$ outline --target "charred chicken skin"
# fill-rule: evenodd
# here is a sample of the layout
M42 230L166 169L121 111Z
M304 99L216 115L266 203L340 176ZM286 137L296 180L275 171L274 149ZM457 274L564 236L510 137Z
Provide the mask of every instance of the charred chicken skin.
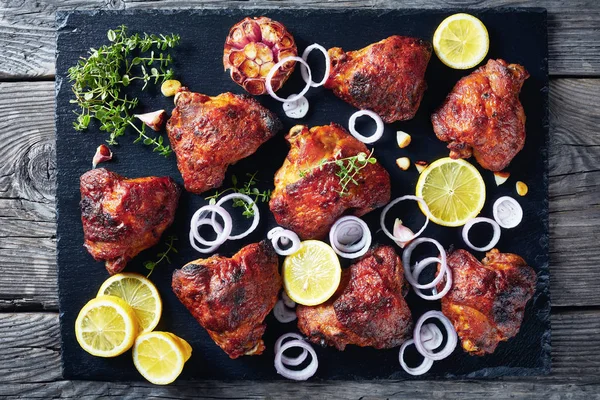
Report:
M180 195L180 189L170 177L148 177L128 179L102 168L87 171L80 179L82 221L84 233L84 245L95 260L106 260L106 268L111 275L122 271L128 262L140 252L157 244L164 230L172 224Z
M226 93L213 97L191 92L184 87L177 95L176 106L167 125L167 130L170 141L177 158L178 167L182 175L187 190L194 193L201 193L221 185L228 166L252 154L265 142L276 134L283 127L276 116L249 96Z
M519 93L524 82L530 75L521 65L508 63L500 59L492 60L458 82L443 104L432 116L433 127L438 139L449 143L450 157L456 159L474 157L483 168L493 171L502 171L523 148L525 141L525 112L519 100Z
M275 305L282 283L278 270L278 258L271 246L264 242L247 245L231 258L216 255L206 259L199 259L188 264L173 273L172 288L177 297L207 331L213 340L233 359L246 355L259 355L266 349L262 337L267 327L263 321Z
M335 95L359 109L367 109L376 113L387 123L412 119L417 111L426 88L425 73L432 51L432 44L416 38L397 36L392 36L383 40L356 51L345 52L340 48L333 48L328 50L331 61L331 71L325 87L333 90Z
M337 124L309 128L300 124L292 128L286 137L291 147L284 163L275 176L275 187L270 202L270 207L278 224L294 231L303 239L322 238L338 218L344 214L351 214L361 216L388 203L390 198L390 177L386 170L378 163L366 165L354 178L357 183L350 183L347 187L347 191L343 193L338 174L341 168L334 163L322 163L353 156L362 153L368 155L368 150L364 144L353 137Z
M348 344L380 349L400 346L412 333L412 319L410 310L403 296L404 290L404 276L402 264L392 247L382 246L368 252L360 261L343 271L340 285L336 293L325 303L312 307L297 305L298 327L312 342L334 346L342 352Z
M483 356L487 353L493 353L500 341L505 341L515 336L519 331L523 318L525 306L535 293L536 275L533 269L518 255L507 253L500 253L496 248L487 253L485 258L480 262L466 250L457 250L448 256L447 263L452 272L453 284L449 293L441 299L442 311L452 322L462 342L463 349L473 355Z

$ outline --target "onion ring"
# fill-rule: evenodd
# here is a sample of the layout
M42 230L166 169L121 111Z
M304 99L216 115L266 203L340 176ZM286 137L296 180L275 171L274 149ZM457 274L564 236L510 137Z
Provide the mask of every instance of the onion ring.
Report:
M291 255L299 250L301 245L300 239L296 233L290 230L287 230L280 227L277 227L270 230L267 235L267 238L269 238L275 251L278 255L285 256ZM279 245L280 238L283 245L287 244L282 240L284 239L291 241L292 245L287 249L282 249Z
M373 143L380 139L384 132L384 124L380 116L372 111L368 110L360 110L351 115L349 122L349 130L352 135L357 139L364 143L369 144ZM356 132L355 126L357 118L365 115L371 117L375 121L376 125L376 130L371 136L367 137L364 136L357 131Z
M326 65L324 76L321 82L317 83L310 79L308 73L311 71L302 64L300 69L303 80L307 83L312 87L317 87L321 86L325 84L329 76L330 72L330 58L328 53L326 49L322 46L316 43L314 43L305 49L302 55L302 59L306 62L309 54L312 50L318 50L324 54Z
M219 243L209 247L205 248L201 248L195 244L195 239L192 228L191 230L190 228L189 235L189 240L192 247L199 252L205 254L211 253L212 252L219 248L222 243ZM213 223L207 218L199 221L200 222L205 221L208 223Z
M296 61L300 63L305 66L308 70L308 74L309 80L312 80L312 77L309 65L302 58L295 56L291 56L282 59L271 68L265 79L266 89L270 96L276 100L284 103L294 101L302 97L307 93L311 86L308 83L305 87L300 93L287 99L284 99L276 95L273 90L271 81L277 71L281 66L290 61Z
M336 221L330 230L329 237L331 246L336 253L337 254L342 257L351 259L360 257L366 253L369 249L372 241L372 236L369 228L365 222L359 218L354 216L344 216ZM341 243L338 233L345 228L352 228L352 227L360 229L362 234L359 241L350 240L350 243ZM345 232L341 232L343 236Z
M207 246L221 245L226 241L231 233L233 226L231 215L223 208L219 205L205 205L196 211L192 217L190 229L195 240L204 245ZM206 240L202 238L198 231L199 221L202 215L207 212L211 212L212 214L211 222L202 224L210 224L217 233L217 237L213 240ZM219 233L220 225L216 223L216 218L215 214L219 214L224 221L224 225L221 231Z
M281 294L281 298L284 304L289 308L294 308L296 307L296 303L292 300L289 297L285 291L286 290L282 290Z
M283 354L281 356L281 360L283 364L290 366L297 366L301 364L305 360L308 355L307 350L303 348L302 352L299 356L295 357L288 357ZM294 339L302 341L303 337L299 334L290 332L283 335L279 337L275 343L274 350L275 354L279 352L283 342L287 339Z
M287 323L294 321L297 318L295 310L291 310L287 308L283 301L284 300L279 299L276 303L273 310L273 313L278 322Z
M303 96L293 101L287 101L283 103L283 109L287 117L295 119L300 119L304 117L308 113L309 109L309 104L307 99ZM292 94L288 98L295 96L296 95Z
M413 287L414 292L420 297L426 300L437 300L442 298L448 293L452 286L452 275L450 269L446 267L445 272L446 282L444 287L442 291L438 293L436 287L432 288L433 295L427 295L422 293L421 289ZM423 270L428 264L424 264L421 262L419 262L412 273L414 279L418 281L418 277ZM440 273L437 277L445 275Z
M443 342L443 335L441 331L438 326L432 323L424 324L421 330L421 337L424 348L428 350L432 351L438 348Z
M441 311L428 311L419 318L414 330L414 342L416 347L420 354L429 359L437 361L445 358L452 354L455 349L458 342L458 337L453 325L447 317ZM446 330L448 337L446 344L442 350L436 353L433 352L425 348L422 341L421 330L424 322L431 318L436 318L441 322Z
M493 213L494 219L502 228L509 229L516 227L522 221L523 215L523 210L519 203L514 198L507 196L503 196L496 200L493 206Z
M419 366L414 368L408 367L404 359L404 353L406 348L411 345L415 343L414 339L410 339L404 342L400 348L399 355L399 360L400 364L405 371L409 374L415 376L422 375L429 371L433 364L434 360L430 358L424 356L424 358L422 362Z
M232 193L221 198L215 205L222 208L222 204L230 200L235 199L240 199L252 206L253 213L254 213L252 225L245 231L237 235L231 235L231 231L227 239L230 240L236 240L241 239L245 237L255 230L258 225L260 219L260 215L258 207L254 201L248 196L244 194L238 193ZM211 219L215 222L215 215L213 212Z
M420 236L426 228L428 224L429 220L429 209L425 201L420 197L415 196L411 195L406 195L395 199L390 202L382 211L380 218L380 224L384 233L392 240L402 242L407 241L407 238L402 237L398 237L394 235L386 228L385 223L385 218L388 212L393 206L399 202L406 200L413 200L418 202L425 208L426 212L424 214L426 218L425 222L419 231L417 231L409 241L413 240Z
M463 226L462 233L462 237L465 243L472 249L476 251L486 252L492 249L498 242L500 238L501 231L500 227L498 223L492 219L483 217L477 217L470 220ZM493 237L487 245L483 247L477 247L472 244L468 237L468 233L472 226L478 223L485 223L483 222L490 224L493 229Z
M421 289L429 289L435 287L442 279L447 269L447 259L445 250L439 242L434 239L424 237L416 239L405 248L402 257L402 261L404 268L405 276L407 280L416 290ZM415 272L411 271L411 264L410 260L413 250L420 244L426 242L434 244L440 253L440 258L430 257L425 259L415 265ZM418 281L418 277L423 269L433 262L432 260L437 260L441 265L441 269L433 281L427 284L420 284ZM420 269L417 274L416 269Z
M301 340L292 340L282 345L276 353L274 363L277 373L289 379L300 381L302 380L306 380L314 375L318 368L318 361L316 353L311 345ZM282 355L288 348L299 347L304 349L310 353L312 357L310 364L302 370L295 371L288 368L282 363Z

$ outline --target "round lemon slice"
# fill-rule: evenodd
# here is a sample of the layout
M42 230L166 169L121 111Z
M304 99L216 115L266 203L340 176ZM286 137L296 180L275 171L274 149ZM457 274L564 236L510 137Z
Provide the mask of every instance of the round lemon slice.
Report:
M157 325L160 319L162 311L162 302L156 286L148 279L140 274L132 273L120 273L110 277L103 283L98 292L98 296L109 295L119 297L129 304L135 313L142 333L149 332L153 330Z
M148 332L140 335L135 341L133 349L133 362L140 374L151 383L159 385L165 385L174 382L181 373L185 363L189 358L191 354L191 346L184 340L170 333L164 332Z
M115 357L122 354L132 346L138 333L138 326L136 317L132 308L122 299L112 296L102 296L91 300L82 308L76 320L75 326L76 338L81 347L90 354L101 357Z
M462 226L469 220L477 216L483 207L486 196L486 188L482 177L478 170L470 163L462 159L441 158L429 165L420 175L416 186L416 196L422 197L429 209L429 216L432 221L437 224L451 227ZM424 207L420 205L422 211L426 213Z
M285 259L282 271L284 287L287 294L294 302L308 306L318 305L328 300L335 292L339 285L341 277L341 268L338 257L332 248L324 242L315 240L303 241L299 250Z
M439 25L434 34L433 41L434 50L439 59L446 65L455 69L468 69L473 67L480 63L487 55L489 48L489 38L487 30L484 24L477 18L469 14L459 13L448 17Z

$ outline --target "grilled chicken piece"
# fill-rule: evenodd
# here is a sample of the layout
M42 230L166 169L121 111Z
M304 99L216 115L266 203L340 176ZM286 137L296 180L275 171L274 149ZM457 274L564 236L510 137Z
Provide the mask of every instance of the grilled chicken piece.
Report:
M508 63L500 59L492 60L458 82L443 104L431 117L435 133L440 140L447 142L451 158L468 158L474 155L477 161L483 168L493 171L500 171L506 168L519 151L523 148L525 141L525 112L519 100L519 93L524 82L530 75L521 65Z
M168 136L177 157L177 162L187 190L198 194L221 185L228 166L252 154L265 142L276 134L283 127L276 116L249 96L226 93L213 97L191 92L184 87L177 95L175 108L167 125Z
M448 294L441 299L442 311L452 322L462 342L463 349L473 355L481 356L487 353L493 353L500 341L505 341L515 336L519 331L523 318L525 306L535 293L536 275L533 269L518 255L507 253L500 253L496 248L487 253L481 263L466 250L457 250L448 256L447 263L453 274L453 285ZM438 290L444 285L441 283Z
M170 177L148 177L128 179L102 168L87 171L80 179L82 221L85 241L84 246L96 261L106 260L106 268L111 275L122 271L127 263L140 252L157 244L164 230L172 224L180 195L180 189Z
M294 231L303 239L322 238L338 218L344 214L351 214L361 216L388 203L390 199L390 178L386 170L378 163L372 164L368 163L354 178L357 183L349 183L346 192L342 193L340 179L336 174L340 172L340 167L334 163L322 165L324 161L330 161L358 155L363 152L366 157L369 152L365 145L353 137L339 125L333 124L310 128L299 124L292 128L286 137L291 147L284 163L275 176L275 187L270 202L270 207L278 224Z
M412 119L418 110L426 85L424 78L426 69L432 52L432 47L430 43L416 38L397 36L392 36L357 51L344 52L341 48L333 48L328 50L331 61L331 71L325 87L333 90L335 95L357 108L371 110L378 114L384 122L388 123Z
M403 296L407 291L404 285L404 276L402 264L392 247L382 246L368 252L360 261L343 271L340 285L336 293L325 303L312 307L297 305L298 327L312 342L334 346L342 352L348 344L380 349L400 346L412 333L412 321L411 312Z
M259 355L266 349L262 337L266 328L263 321L275 305L282 283L278 270L278 258L271 246L264 241L246 246L231 258L216 255L206 259L199 259L188 264L173 273L172 286L174 293L196 319L207 331L213 340L233 359L246 355Z

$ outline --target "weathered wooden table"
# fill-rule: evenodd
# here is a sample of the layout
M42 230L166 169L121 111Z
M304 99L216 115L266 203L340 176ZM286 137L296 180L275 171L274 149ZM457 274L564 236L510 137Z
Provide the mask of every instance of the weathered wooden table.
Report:
M596 165L600 157L600 2L596 0L563 0L529 1L506 0L448 1L363 1L275 1L161 0L0 0L0 397L45 398L104 398L195 397L218 398L401 398L410 399L443 398L480 399L485 397L502 399L515 398L600 398L600 167ZM55 175L54 126L54 14L55 10L203 7L251 7L449 7L540 6L548 8L549 28L550 114L550 197L552 328L552 351L553 371L549 377L511 378L489 381L424 381L367 383L345 382L322 383L180 382L168 387L158 387L145 383L72 382L61 379L55 252L55 214L54 197Z

